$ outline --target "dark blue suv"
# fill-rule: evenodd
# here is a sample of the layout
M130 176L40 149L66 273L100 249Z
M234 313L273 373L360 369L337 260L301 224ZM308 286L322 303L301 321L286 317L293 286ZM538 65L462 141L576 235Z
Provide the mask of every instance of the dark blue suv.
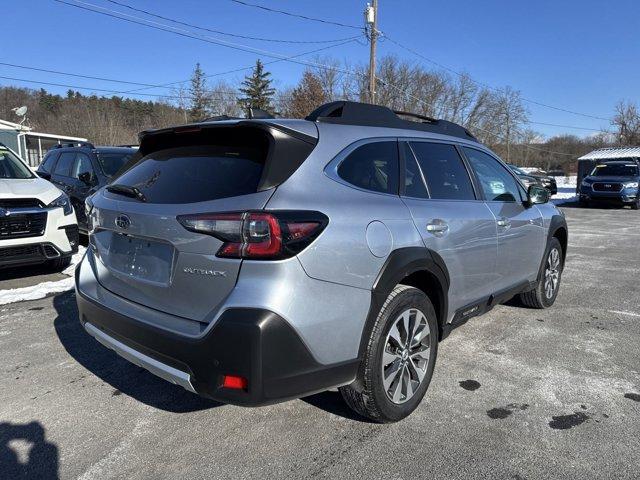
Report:
M64 144L56 146L47 153L36 172L38 176L50 181L68 195L76 212L79 229L81 233L87 233L87 222L84 205L85 199L101 187L107 184L113 176L138 149L127 147L95 147L91 144L83 142L79 144Z
M637 163L633 161L616 160L601 163L596 166L589 176L585 177L582 181L580 187L579 202L581 206L587 206L592 202L610 202L629 206L636 210L640 208L640 194L639 190L640 176L639 167Z

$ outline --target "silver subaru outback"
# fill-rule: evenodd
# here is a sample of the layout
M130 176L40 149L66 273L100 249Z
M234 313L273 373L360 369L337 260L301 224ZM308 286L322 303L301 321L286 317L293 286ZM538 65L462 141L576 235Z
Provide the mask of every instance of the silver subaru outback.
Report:
M87 201L91 245L75 274L80 320L89 334L130 361L171 382L204 396L232 404L254 406L297 398L338 386L349 407L377 422L396 422L411 413L424 397L433 373L439 343L456 327L517 295L526 307L550 308L557 296L567 249L567 225L561 212L549 202L547 190L533 185L527 191L510 169L460 125L350 101L322 105L304 120L250 119L205 122L141 133L139 152L113 181Z

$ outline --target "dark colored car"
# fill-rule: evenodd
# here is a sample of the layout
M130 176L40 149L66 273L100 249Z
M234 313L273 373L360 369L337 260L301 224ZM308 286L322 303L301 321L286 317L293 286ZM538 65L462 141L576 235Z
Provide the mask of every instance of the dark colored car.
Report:
M529 186L525 180L526 178L528 182L534 181L537 183L529 183L531 184L537 184L542 186L549 190L550 194L553 195L557 194L557 184L555 179L551 176L542 174L528 173L524 171L518 167L514 165L508 165L523 181L528 186Z
M587 206L592 202L606 202L627 205L636 210L640 208L640 193L639 189L640 179L640 170L638 164L632 161L618 161L604 162L596 165L591 174L583 179L580 185L579 202L581 206Z
M52 182L68 195L75 210L79 228L82 233L87 233L87 222L84 205L86 197L90 195L109 182L111 177L118 171L137 150L136 148L126 147L95 147L89 143L81 143L79 144L64 144L50 150L46 155L36 171L37 175Z
M541 182L533 176L528 174L519 168L514 165L508 164L509 168L513 171L525 186L527 189L532 185L542 186Z

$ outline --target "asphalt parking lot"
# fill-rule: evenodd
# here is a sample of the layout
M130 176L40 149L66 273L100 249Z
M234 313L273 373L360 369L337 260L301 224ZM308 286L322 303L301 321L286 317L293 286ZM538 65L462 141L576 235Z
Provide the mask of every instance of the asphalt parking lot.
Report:
M43 299L0 307L0 477L53 478L373 478L400 479L423 478L637 478L640 474L640 213L626 209L582 209L564 208L570 228L570 246L560 294L554 308L543 311L525 309L514 303L498 307L457 330L441 344L433 382L420 408L404 421L390 426L367 423L349 411L336 391L286 403L254 410L222 405L201 399L124 361L85 334L78 321L74 295L70 292Z

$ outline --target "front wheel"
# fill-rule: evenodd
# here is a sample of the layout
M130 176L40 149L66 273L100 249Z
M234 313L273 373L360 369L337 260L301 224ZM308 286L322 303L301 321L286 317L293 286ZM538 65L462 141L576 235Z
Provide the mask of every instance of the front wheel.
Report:
M541 309L547 308L553 305L558 294L563 268L563 258L562 247L558 239L553 237L548 248L545 256L544 265L541 278L537 282L535 288L527 292L521 293L520 296L522 303L529 307Z
M339 388L348 405L359 414L376 422L385 423L399 421L414 411L424 396L432 376L436 358L438 342L437 320L434 308L428 297L421 291L415 288L399 284L388 297L380 311L370 336L366 351L363 358L358 380L351 385Z

